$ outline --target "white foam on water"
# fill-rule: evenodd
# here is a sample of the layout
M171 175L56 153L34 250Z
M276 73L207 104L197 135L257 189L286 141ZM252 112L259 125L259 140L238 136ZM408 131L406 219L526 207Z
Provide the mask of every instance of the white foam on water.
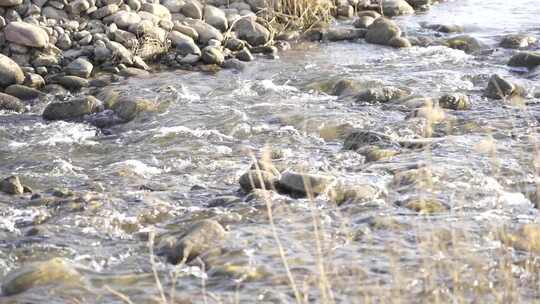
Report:
M164 171L161 169L156 167L150 166L138 160L131 159L125 161L114 163L109 166L119 173L130 173L144 178L148 178L160 174Z
M58 159L53 160L53 167L50 174L58 176L71 175L72 175L80 177L88 177L84 174L78 173L84 171L84 168L76 166L73 165L70 160L65 160L60 158Z
M159 138L166 137L172 134L184 134L192 136L197 138L201 138L216 137L221 140L233 140L233 137L226 135L222 133L217 130L198 129L191 129L187 127L183 126L174 126L172 127L163 127L152 130L150 130L158 133L154 135L155 138Z
M72 144L74 143L86 145L97 145L97 142L89 140L96 137L96 129L86 124L59 121L47 125L41 124L35 126L44 130L43 135L44 139L37 143L40 145L54 146L60 144Z

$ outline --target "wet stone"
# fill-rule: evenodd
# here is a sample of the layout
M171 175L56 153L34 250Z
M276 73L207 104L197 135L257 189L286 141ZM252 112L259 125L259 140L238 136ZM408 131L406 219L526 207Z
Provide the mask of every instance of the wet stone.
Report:
M345 139L343 147L344 150L357 150L363 147L369 146L388 147L399 147L399 145L388 135L372 131L360 130L353 130Z
M533 44L537 42L537 38L524 34L511 34L506 36L501 40L500 45L501 47L515 49L526 48Z
M66 260L59 258L54 258L44 262L40 262L24 266L7 274L2 283L2 291L4 295L8 296L20 293L35 287L49 285L57 287L60 285L82 285L82 275Z
M3 93L0 93L0 110L3 110L17 112L23 112L24 110L24 106L21 100L18 98L14 96Z
M456 110L467 110L471 108L471 103L469 97L466 95L458 93L454 93L452 94L447 94L442 96L439 100L439 106L442 108Z
M484 93L484 96L494 99L502 99L511 96L515 92L516 88L514 84L498 75L494 73L490 78L488 85Z
M420 214L428 214L439 213L447 211L450 209L446 204L439 200L434 198L424 197L420 197L416 198L410 198L402 202L398 202L397 205L398 205L416 212Z
M519 67L534 68L540 65L540 52L520 52L511 57L511 58L508 63L509 66L515 67Z
M86 96L73 99L66 102L54 102L49 104L45 109L42 115L44 119L49 120L57 120L72 119L81 117L85 115L100 111L102 107L102 104L99 100L92 96Z
M380 103L384 103L406 97L411 93L403 89L398 88L396 87L386 86L379 88L372 88L361 91L355 96L356 101L359 102Z
M10 176L0 181L0 191L8 194L15 195L23 194L24 192L24 188L18 176Z
M22 100L30 100L38 98L44 96L45 94L38 90L37 89L22 85L12 85L8 87L7 87L5 91L8 94L16 97Z
M220 247L226 236L226 231L216 220L202 220L192 225L179 235L177 236L165 236L159 243L157 253L166 257L167 257L168 261L174 264L180 263L181 261L189 262L204 253Z
M254 189L266 189L270 190L274 189L277 181L277 177L272 173L267 171L259 170L250 170L242 175L239 180L240 186L244 191L249 192Z
M278 183L278 187L280 192L293 195L304 196L311 195L316 196L326 191L331 184L332 184L334 180L331 176L317 174L301 173L288 171L283 173Z

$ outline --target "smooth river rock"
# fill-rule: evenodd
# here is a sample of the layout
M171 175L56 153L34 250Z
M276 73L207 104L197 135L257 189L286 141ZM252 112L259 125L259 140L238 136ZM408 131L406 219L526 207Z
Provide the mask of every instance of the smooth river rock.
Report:
M44 119L49 120L58 120L73 119L81 117L85 115L93 113L98 112L101 106L101 102L92 96L86 96L77 98L64 102L54 102L49 104L45 109L42 115Z
M536 51L534 52L520 52L511 57L511 58L508 63L509 66L518 67L534 68L540 65L540 52Z
M8 194L15 195L23 194L24 190L24 188L18 176L10 176L0 181L0 191Z
M17 22L12 22L7 25L4 30L5 37L7 41L16 43L21 45L30 47L43 48L49 45L49 37L46 31L40 27L26 22L16 21Z
M66 285L77 285L82 284L82 275L66 260L59 258L54 258L44 262L33 263L14 270L7 274L2 283L2 291L4 295L8 296L20 293L37 286L44 286L49 285L57 287L61 284Z
M0 93L0 110L12 111L17 112L23 112L24 110L24 106L20 99L16 97L4 93Z
M409 41L401 36L402 32L397 24L391 20L384 18L378 18L369 26L365 37L366 41L370 43L390 46L397 47L410 47L411 45Z
M226 237L226 231L216 220L203 220L190 226L182 233L178 236L169 236L162 239L158 246L158 254L166 256L169 262L176 264L184 260L188 262L200 255L211 250L218 248Z
M31 100L45 95L44 93L34 88L22 85L15 84L6 88L5 93L16 97L22 100Z
M21 84L24 80L24 75L22 70L17 63L8 57L0 53L0 87L8 86L14 84Z
M281 192L288 193L295 195L306 196L309 194L316 196L324 192L329 186L333 182L333 178L329 176L317 174L300 173L291 171L287 171L282 174L281 178L278 182L278 186Z

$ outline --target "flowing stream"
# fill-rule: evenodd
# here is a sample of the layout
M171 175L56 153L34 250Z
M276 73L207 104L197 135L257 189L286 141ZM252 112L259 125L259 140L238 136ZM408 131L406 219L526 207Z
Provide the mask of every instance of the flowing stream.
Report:
M4 175L17 174L38 193L55 189L84 197L83 201L57 205L33 204L29 197L0 195L0 277L27 263L63 256L83 268L85 288L33 288L16 296L0 298L0 303L124 303L110 288L129 297L135 303L156 303L162 299L152 271L156 271L168 299L173 288L178 303L291 303L296 300L275 239L277 234L296 285L308 302L368 303L413 302L527 302L540 297L537 283L520 264L526 253L506 250L496 235L499 229L538 220L535 197L539 100L532 97L519 106L481 97L490 75L497 73L527 88L532 96L539 82L538 73L512 70L505 64L514 51L497 46L503 34L524 33L540 38L540 5L534 0L460 0L435 5L427 12L396 19L409 36L448 36L421 27L422 22L462 25L466 33L485 43L487 52L472 55L442 46L393 49L363 42L300 43L274 60L259 57L242 72L224 70L214 73L167 71L153 74L151 78L131 78L112 85L114 89L129 95L149 99L160 105L160 111L102 131L84 123L43 121L40 116L44 105L36 105L26 115L0 114L0 172ZM458 92L471 96L472 110L447 112L445 121L432 126L431 144L418 149L407 149L393 157L369 163L356 152L343 150L343 137L335 134L336 125L372 130L403 138L420 138L425 126L416 120L406 119L410 112L401 104L363 104L333 96L320 90L324 83L345 79L409 88L413 95L438 98L441 94ZM270 150L278 167L299 168L375 187L380 192L372 199L335 206L324 196L311 200L272 194L272 210L276 236L269 222L266 202L258 196L247 197L239 191L238 179L265 150ZM208 270L196 263L177 268L158 257L151 263L148 242L149 234L172 231L204 218L215 218L229 230L223 254L215 258ZM418 195L428 195L444 203L450 210L423 216L396 203ZM396 184L396 174L409 170L425 175L408 184ZM510 279L503 269L507 263L511 264ZM175 288L171 276L177 271Z

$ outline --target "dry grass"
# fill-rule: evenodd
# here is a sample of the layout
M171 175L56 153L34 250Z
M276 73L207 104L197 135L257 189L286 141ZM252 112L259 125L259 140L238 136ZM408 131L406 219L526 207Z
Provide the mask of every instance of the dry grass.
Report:
M332 18L335 6L332 0L267 0L267 9L257 13L267 19L276 28L307 30L320 23L328 23Z
M158 60L161 56L166 55L170 48L170 43L160 41L160 40L153 37L147 36L142 36L132 48L131 51L134 56L140 56L143 60L151 62Z

